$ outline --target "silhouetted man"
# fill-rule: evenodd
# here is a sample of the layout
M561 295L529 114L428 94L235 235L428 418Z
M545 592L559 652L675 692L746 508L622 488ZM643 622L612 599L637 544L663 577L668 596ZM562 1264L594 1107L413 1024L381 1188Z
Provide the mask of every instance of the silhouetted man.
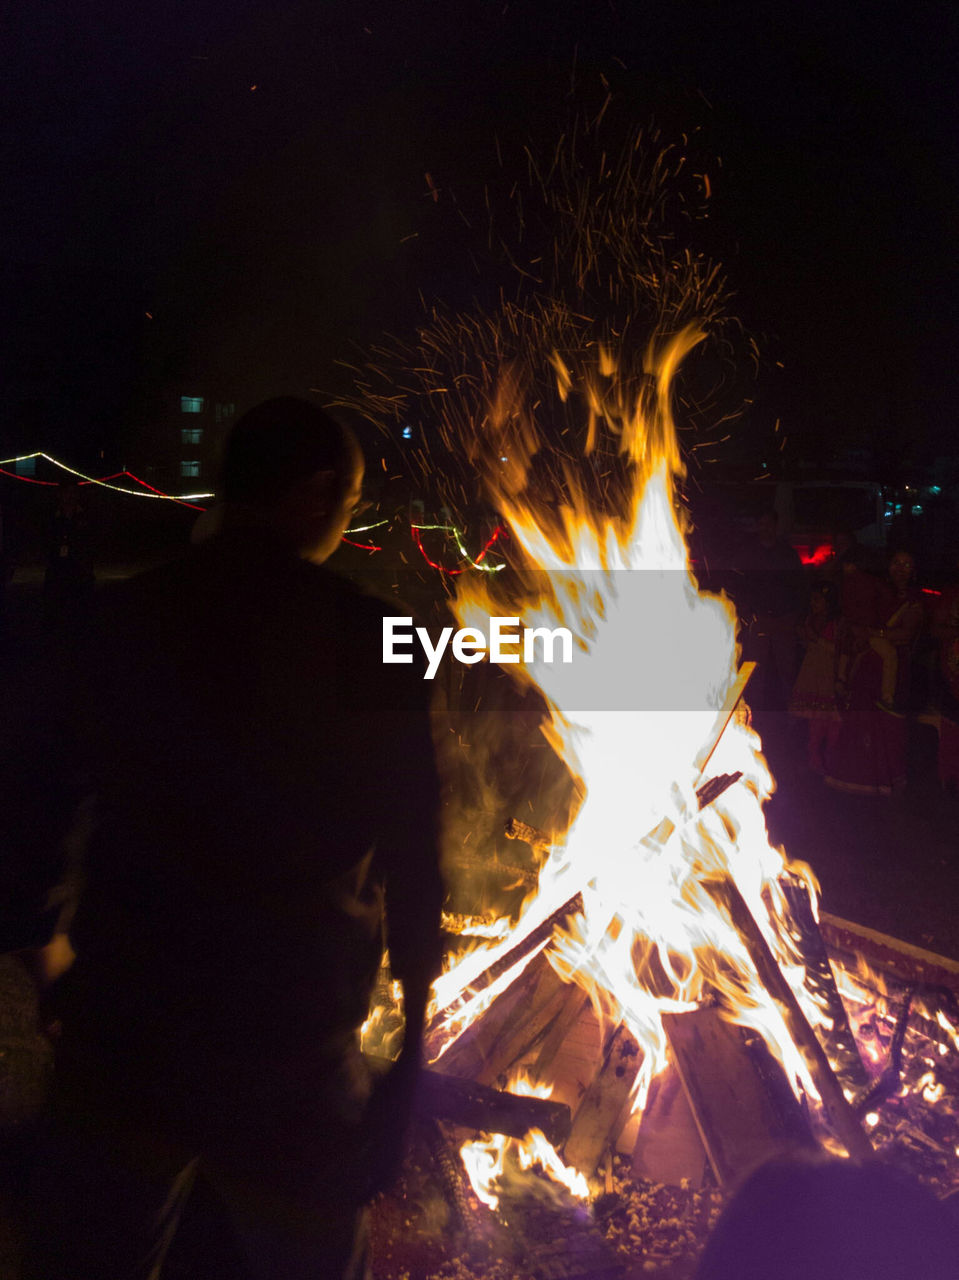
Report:
M417 668L381 664L382 616L390 611L320 567L336 547L360 493L362 462L354 437L306 402L278 398L240 419L226 445L219 529L184 560L125 583L105 612L91 734L97 817L71 937L78 959L58 984L63 1033L56 1125L37 1180L43 1213L35 1266L43 1280L108 1280L113 1277L357 1277L365 1274L363 1204L391 1172L408 1118L429 986L439 967L440 882L434 830L437 790L423 681ZM408 1030L401 1057L374 1097L358 1044L384 945L384 921L393 975L403 986Z

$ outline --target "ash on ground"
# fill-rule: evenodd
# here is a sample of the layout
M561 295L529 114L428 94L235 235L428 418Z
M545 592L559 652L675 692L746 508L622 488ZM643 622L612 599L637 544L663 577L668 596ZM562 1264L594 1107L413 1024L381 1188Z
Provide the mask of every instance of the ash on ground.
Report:
M588 1206L535 1172L528 1175L526 1188L503 1192L495 1212L483 1206L466 1183L461 1205L450 1195L426 1145L418 1140L396 1188L374 1206L373 1249L373 1280L608 1280L628 1280L645 1275L660 1280L688 1280L722 1207L723 1195L714 1187L665 1186L633 1177L628 1160L617 1156L604 1190Z

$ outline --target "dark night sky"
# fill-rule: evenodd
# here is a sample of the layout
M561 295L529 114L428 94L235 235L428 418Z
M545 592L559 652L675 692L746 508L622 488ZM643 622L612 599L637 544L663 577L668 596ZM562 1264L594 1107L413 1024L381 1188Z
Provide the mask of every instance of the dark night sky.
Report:
M695 128L715 163L710 238L726 262L742 319L763 338L769 363L759 402L814 453L822 441L876 439L891 451L906 443L917 454L952 451L959 321L954 236L959 152L953 100L959 21L952 3L861 5L694 3L580 3L372 0L367 3L143 0L128 4L84 1L23 6L7 44L3 226L5 420L0 431L10 445L65 449L77 458L111 443L145 390L165 378L221 377L242 403L279 391L333 386L336 360L385 328L402 329L416 321L417 290L459 301L473 288L455 240L445 240L450 191L467 205L496 165L493 138L555 137L569 111L571 78L587 90L605 73L623 110L641 122L653 116L674 135ZM432 202L425 173L441 192L441 207Z

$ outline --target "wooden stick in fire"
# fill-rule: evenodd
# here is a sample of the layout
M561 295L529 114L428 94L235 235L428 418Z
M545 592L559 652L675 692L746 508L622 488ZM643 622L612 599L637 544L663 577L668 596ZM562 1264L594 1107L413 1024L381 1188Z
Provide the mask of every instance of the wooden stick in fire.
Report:
M550 1099L520 1095L486 1086L471 1080L462 1080L425 1069L421 1072L416 1099L416 1113L419 1118L444 1121L460 1127L502 1134L521 1138L534 1129L540 1130L554 1146L561 1146L569 1136L572 1122L570 1106ZM374 1077L382 1076L393 1067L391 1060L367 1053L364 1057Z
M749 682L756 669L757 663L753 661L747 661L741 665L735 682L731 685L723 704L717 714L713 732L694 763L701 779L703 774L737 709Z
M875 1152L847 1099L822 1047L781 970L747 903L730 875L704 880L704 885L717 903L726 910L750 956L761 982L780 1010L793 1041L799 1050L821 1098L827 1118L852 1158L870 1158Z
M547 945L556 926L582 912L584 904L582 892L577 892L522 939L477 976L462 993L431 1019L426 1032L428 1038L440 1029L444 1020L490 986L511 969ZM741 771L709 779L697 792L700 809L707 807L742 777ZM507 838L521 838L535 845L548 845L550 840L546 833L512 819L506 825Z

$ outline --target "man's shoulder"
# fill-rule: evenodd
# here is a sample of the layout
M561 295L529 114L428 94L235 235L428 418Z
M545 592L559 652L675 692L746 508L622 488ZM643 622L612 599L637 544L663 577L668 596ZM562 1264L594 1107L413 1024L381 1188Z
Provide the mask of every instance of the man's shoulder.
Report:
M323 567L304 565L322 585L324 609L336 619L336 628L345 660L352 666L362 668L364 679L377 687L386 701L385 706L404 707L412 700L418 704L425 699L430 687L423 679L425 668L421 653L414 647L410 662L388 663L384 661L384 620L398 617L417 622L413 611L402 602L358 585Z
M370 627L380 636L384 617L409 616L409 611L399 602L384 593L378 593L375 589L359 585L325 566L318 566L302 561L302 579L312 598L322 598L352 618L357 625Z
M100 585L97 592L98 612L103 615L127 615L165 597L177 598L183 590L190 573L190 557L184 556L169 562L143 569L127 577L106 582Z

